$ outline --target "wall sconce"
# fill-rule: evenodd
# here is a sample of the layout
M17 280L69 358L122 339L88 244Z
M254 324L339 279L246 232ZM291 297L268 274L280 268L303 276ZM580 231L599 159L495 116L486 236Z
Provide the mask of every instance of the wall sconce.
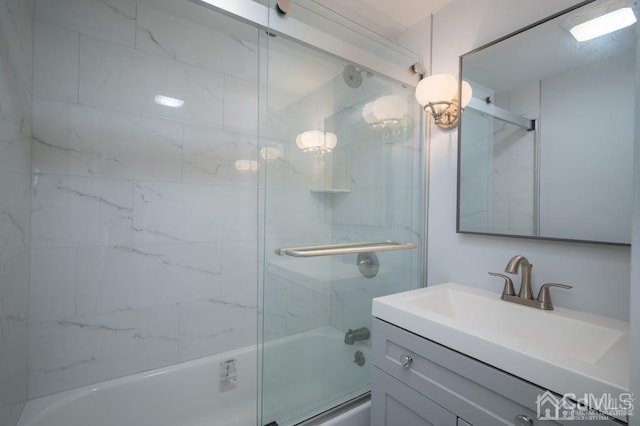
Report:
M364 105L362 111L362 115L365 121L374 128L379 127L396 127L406 117L408 110L407 102L404 97L396 95L389 95L380 97Z
M296 145L305 152L313 154L316 157L321 157L333 150L337 144L337 137L334 133L326 132L319 130L310 130L297 135L296 140Z
M472 96L472 90L470 85L467 81L462 81L462 93L460 97L458 95L458 80L450 74L434 74L421 80L416 87L415 95L417 100L424 108L424 110L432 115L435 121L436 125L444 129L450 129L456 127L459 121L460 110L468 104Z

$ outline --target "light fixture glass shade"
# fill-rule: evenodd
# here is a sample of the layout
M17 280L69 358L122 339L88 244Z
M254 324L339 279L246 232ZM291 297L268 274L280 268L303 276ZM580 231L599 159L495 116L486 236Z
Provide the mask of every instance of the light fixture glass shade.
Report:
M334 133L328 132L324 132L320 130L310 130L297 135L296 140L296 145L303 151L323 154L329 152L334 149L337 144L337 137Z
M369 102L364 105L362 111L362 115L366 123L371 124L375 124L377 121L373 111L374 102Z
M461 86L461 98L460 100L461 104L461 108L463 108L467 106L470 101L472 97L472 88L470 84L466 81L462 79Z
M380 121L401 120L407 113L408 108L406 100L402 96L394 95L378 97L373 103L373 115Z
M604 14L572 27L569 30L576 40L580 42L587 41L604 35L627 27L634 24L637 20L636 16L631 7L624 7Z
M337 137L334 133L328 132L326 133L325 134L325 145L328 150L332 150L336 147L337 143Z
M415 96L417 100L423 107L429 104L434 104L444 102L449 102L456 98L458 87L458 80L449 74L434 74L421 80L416 87ZM447 107L444 104L436 109L442 110Z

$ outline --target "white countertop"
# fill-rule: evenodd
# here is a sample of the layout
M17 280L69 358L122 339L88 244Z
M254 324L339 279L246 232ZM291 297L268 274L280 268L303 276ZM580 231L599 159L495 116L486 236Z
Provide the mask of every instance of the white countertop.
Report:
M630 360L629 355L629 323L621 321L557 307L552 311L544 311L500 300L500 294L454 283L446 283L374 299L372 311L374 316L411 332L455 350L559 394L574 393L579 399L587 392L599 397L606 393L616 396L629 391ZM571 335L563 339L563 330L571 330Z

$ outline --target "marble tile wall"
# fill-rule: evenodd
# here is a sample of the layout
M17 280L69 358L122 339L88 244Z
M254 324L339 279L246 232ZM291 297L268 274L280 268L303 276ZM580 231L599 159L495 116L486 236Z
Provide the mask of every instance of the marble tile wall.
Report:
M369 300L408 270L406 261L395 261L380 285L367 290L342 279L355 304L332 305L330 259L308 270L298 259L283 265L273 251L276 246L338 241L346 231L332 227L337 216L353 240L372 237L410 239L412 216L401 218L402 204L416 198L411 189L389 186L398 176L372 173L371 161L383 168L388 154L400 160L399 169L413 171L405 158L417 158L411 150L368 150L352 172L363 178L338 215L339 198L311 193L309 189L332 185L332 160L318 161L301 152L295 145L296 132L319 127L332 112L347 109L378 92L379 83L350 93L340 86L343 65L327 62L325 71L338 77L306 92L296 77L295 93L281 79L270 93L266 138L259 144L277 148L281 155L268 160L259 154L258 129L259 64L264 64L257 32L186 0L35 0L33 163L31 254L29 397L36 397L128 374L222 352L256 343L258 307L264 303L265 339L272 339L331 324L336 309L366 317ZM258 221L264 226L267 269L263 301L258 299ZM288 65L311 58L324 65L325 61L284 44L274 51ZM255 172L237 170L236 160L255 160L267 179L259 183ZM167 108L152 101L159 94L185 100L183 108ZM260 213L261 183L266 186L266 217ZM383 199L386 208L369 208ZM284 67L295 76L294 68Z
M33 28L33 3L25 0L0 0L0 426L15 426L27 397L27 329L29 274L29 214L31 174L30 154L32 87L31 83Z
M29 397L36 397L145 370L214 354L257 343L257 174L237 170L236 159L257 160L258 31L246 31L243 39L222 30L228 19L184 1L185 14L210 14L198 23L163 9L163 1L105 0L36 0L33 90L33 186L31 196L31 233L24 241L31 244L29 307ZM152 102L158 94L185 100L182 108L169 108ZM0 191L11 191L12 197L30 189L28 177L25 188L3 188L4 178L0 180ZM8 217L0 216L0 226L12 224ZM22 238L18 232L14 236L17 245ZM12 215L27 220L29 214Z

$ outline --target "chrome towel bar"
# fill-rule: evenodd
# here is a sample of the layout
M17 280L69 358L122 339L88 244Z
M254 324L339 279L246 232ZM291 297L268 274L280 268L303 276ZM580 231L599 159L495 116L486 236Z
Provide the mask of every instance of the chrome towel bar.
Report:
M403 250L416 248L417 244L409 242L402 242L387 240L382 241L375 241L355 242L331 244L324 244L294 247L282 248L275 249L276 254L282 256L286 255L296 257L310 257L335 255L364 253L399 250Z

